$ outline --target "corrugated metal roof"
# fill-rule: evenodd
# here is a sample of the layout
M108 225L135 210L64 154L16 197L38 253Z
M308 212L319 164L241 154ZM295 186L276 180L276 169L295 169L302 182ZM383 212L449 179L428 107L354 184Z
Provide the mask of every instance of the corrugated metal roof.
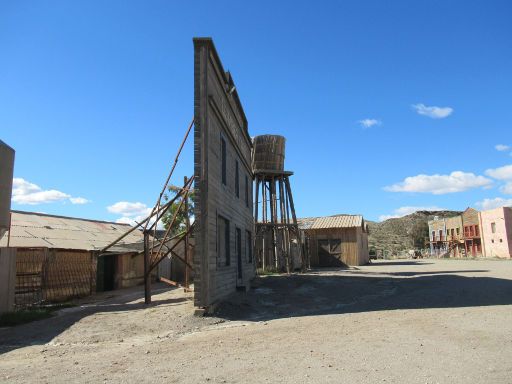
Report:
M345 228L350 228L362 226L364 222L363 215L335 215L333 216L298 219L299 228L304 230L313 229Z
M108 222L57 216L28 212L12 211L10 242L10 247L43 247L63 249L88 250L97 250L104 247L126 232L131 229L131 225ZM124 249L138 249L137 244L143 243L143 234L138 230L132 232L121 241L119 245ZM0 240L0 246L7 246L8 232Z

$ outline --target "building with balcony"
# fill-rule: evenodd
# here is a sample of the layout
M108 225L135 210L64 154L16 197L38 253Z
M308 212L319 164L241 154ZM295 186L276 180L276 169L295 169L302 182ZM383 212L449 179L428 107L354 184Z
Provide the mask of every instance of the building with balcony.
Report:
M445 219L446 233L446 240L447 246L449 253L449 257L461 257L465 255L465 247L464 243L463 230L462 218L461 214L456 216Z
M482 249L482 240L480 231L481 227L480 212L472 208L468 207L462 214L463 233L464 237L464 243L465 255L468 257L479 257L483 256Z
M446 240L446 219L435 216L433 220L428 221L429 231L429 238L430 252L431 256L444 256L448 250L448 246Z

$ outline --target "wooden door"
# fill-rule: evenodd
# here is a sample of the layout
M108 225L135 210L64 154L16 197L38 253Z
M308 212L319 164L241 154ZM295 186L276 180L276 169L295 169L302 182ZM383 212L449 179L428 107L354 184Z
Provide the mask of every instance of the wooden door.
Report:
M322 267L326 267L330 266L330 258L329 245L329 241L327 240L318 240L318 246L319 266Z

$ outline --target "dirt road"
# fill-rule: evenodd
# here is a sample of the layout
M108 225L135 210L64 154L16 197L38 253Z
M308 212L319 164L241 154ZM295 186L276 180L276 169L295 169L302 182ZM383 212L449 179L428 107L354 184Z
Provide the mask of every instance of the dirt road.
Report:
M381 262L351 270L317 271L304 275L262 277L256 281L256 288L248 293L239 293L220 307L216 317L198 318L193 316L191 297L179 290L160 289L154 297L155 303L149 307L143 306L141 292L137 290L118 292L112 297L102 296L83 306L63 310L54 318L0 331L0 382L27 383L83 382L176 383L312 383L512 383L512 261L448 260L402 260Z

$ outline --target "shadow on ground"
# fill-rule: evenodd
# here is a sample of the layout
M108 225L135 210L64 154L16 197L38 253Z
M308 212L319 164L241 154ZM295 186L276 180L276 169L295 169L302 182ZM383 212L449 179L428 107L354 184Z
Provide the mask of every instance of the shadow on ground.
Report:
M8 352L14 349L32 345L41 345L49 342L83 318L98 313L133 311L143 310L149 307L178 304L190 300L184 297L160 300L156 297L148 307L143 301L133 303L133 301L144 299L144 292L140 286L136 291L131 290L127 293L123 291L115 291L110 295L104 295L94 296L89 299L95 300L102 299L104 300L86 303L59 311L54 317L13 327L0 328L0 354ZM176 288L167 288L158 290L154 293L175 289Z
M399 261L385 261L379 260L376 265L382 266L389 265L398 266L407 265L405 266L414 265L424 265L435 264L431 262L417 261L413 260Z
M258 277L254 282L253 289L246 293L236 293L218 307L215 316L231 320L262 321L291 317L401 309L446 308L468 307L512 304L512 280L480 276L485 270L453 270L426 272L379 272L376 264L376 271L343 270L336 273L332 271L316 271L303 275ZM464 272L477 275L477 277L467 277L455 274Z

